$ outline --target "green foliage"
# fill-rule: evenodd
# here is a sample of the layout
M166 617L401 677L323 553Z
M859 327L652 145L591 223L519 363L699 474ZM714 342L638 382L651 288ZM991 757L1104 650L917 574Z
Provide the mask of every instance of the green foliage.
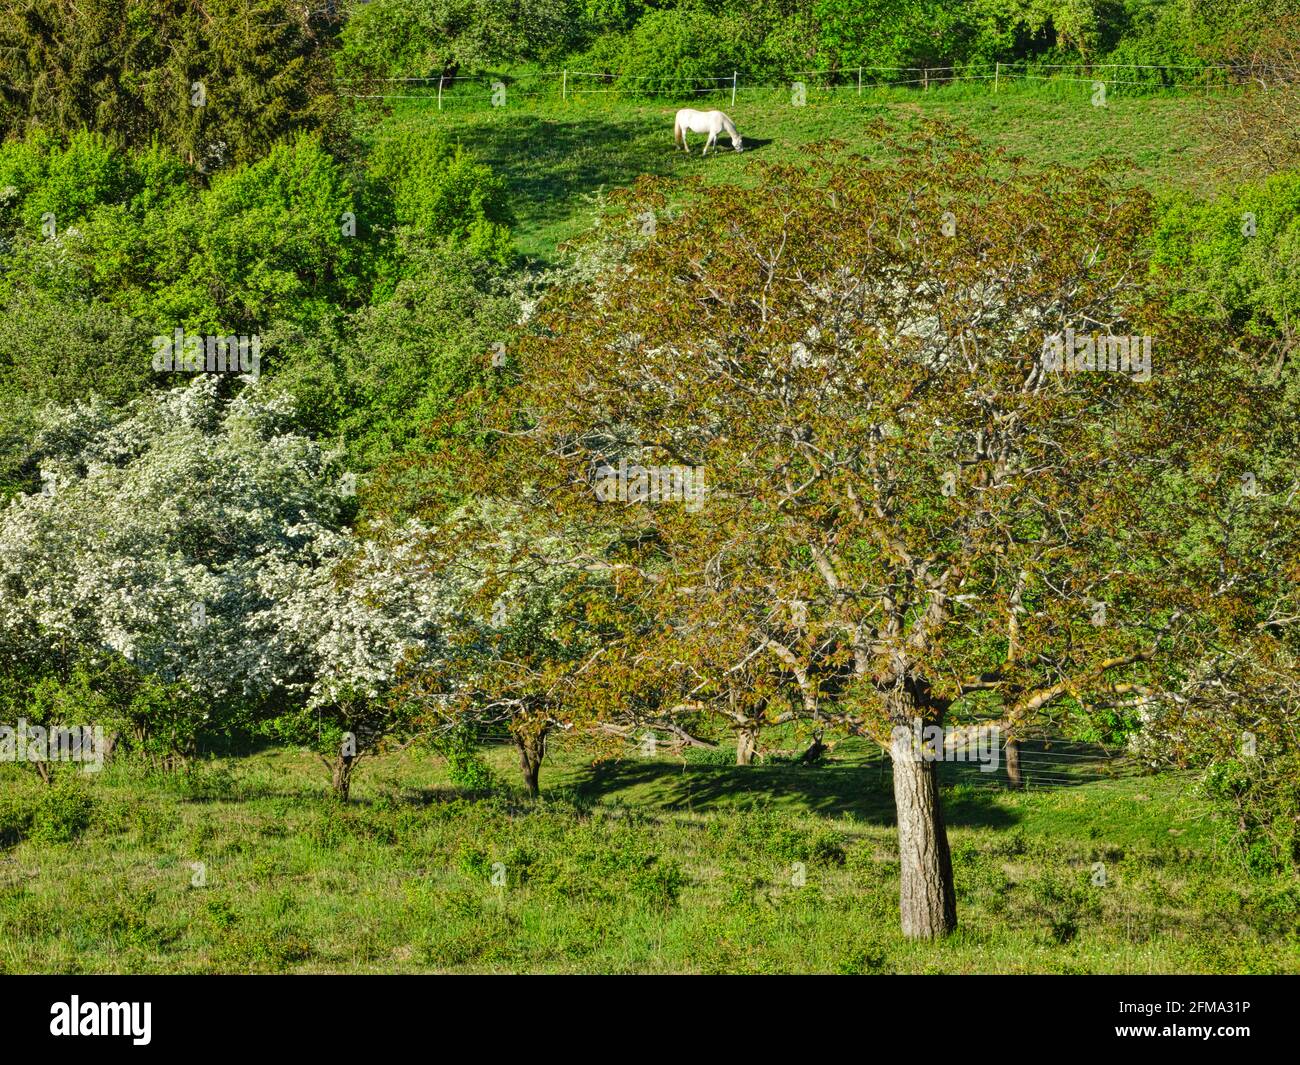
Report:
M49 213L59 226L65 227L85 218L89 208L100 204L120 202L128 199L134 185L132 169L127 158L98 132L79 131L70 138L65 149L42 152L40 138L30 142L11 142L0 149L0 184L16 186L20 193L27 191L22 205L21 220L29 230L39 230L44 216Z
M1208 769L1201 784L1204 793L1213 804L1223 836L1231 854L1249 871L1263 875L1295 871L1300 865L1300 756L1292 753L1271 758L1261 756L1220 761Z
M83 783L69 776L64 776L43 792L38 799L32 812L29 834L30 840L40 843L70 843L90 826L96 803Z
M155 256L152 291L136 293L134 312L208 331L259 333L274 319L311 323L358 298L361 284L357 244L344 234L345 214L354 204L341 170L316 137L304 135L275 146L264 159L218 176L190 211L172 214L165 227L142 229L145 248Z
M688 765L695 765L717 767L729 767L734 768L736 764L736 748L723 745L711 748L705 748L693 746L687 747L683 753L683 758Z
M477 386L489 386L499 372L490 365L494 345L506 341L519 313L519 296L508 288L501 269L447 243L428 248L409 235L398 247L402 274L388 298L312 329L284 322L268 335L268 344L282 353L273 371L274 386L293 396L305 427L320 438L336 439L346 448L353 468L364 473L391 463L378 507L400 513L408 497L419 491L420 471L402 463L417 454L437 454L458 436L477 431L473 402L463 398Z
M618 62L619 88L628 94L673 96L691 92L691 88L717 88L738 69L751 70L752 54L740 23L732 18L691 7L647 12L629 34Z
M103 728L108 735L121 734L121 746L135 754L153 758L192 754L207 717L192 694L179 685L166 682L146 672L119 654L105 653L76 662L67 676L49 675L41 677L26 694L25 711L33 721L69 725L89 722Z
M827 867L845 864L846 854L842 839L836 832L821 827L809 828L796 817L780 810L756 806L729 824L725 844L729 852L780 864L799 862L816 867Z
M1208 202L1183 197L1172 200L1162 216L1154 236L1155 265L1179 287L1181 305L1194 313L1225 317L1236 330L1266 341L1290 341L1300 333L1300 173L1283 173L1258 184L1236 189Z
M190 188L178 160L158 145L134 154L120 153L97 134L80 134L64 148L40 139L0 150L0 179L15 188L3 217L13 237L0 289L12 302L32 298L33 292L65 302L104 304L160 334L170 334L178 324L192 331L244 333L263 331L274 317L309 322L334 304L357 300L363 289L357 245L342 234L343 213L354 205L340 168L315 136L303 135L275 146L264 159L223 172L201 194ZM54 226L54 236L41 229L44 220ZM117 332L142 328L121 323Z
M493 172L441 138L387 137L376 147L366 181L356 187L316 135L302 135L275 145L263 159L219 173L208 189L194 190L177 158L157 144L137 153L119 153L99 134L81 132L63 146L42 135L0 146L0 387L0 496L37 487L31 444L42 406L98 396L122 404L154 383L151 337L175 332L257 335L264 341L263 369L301 400L308 429L344 440L363 470L394 452L425 444L417 428L439 418L462 393L485 376L488 354L516 320L518 299L505 290L502 265L513 258L504 188Z
M500 783L491 769L479 754L476 735L472 729L458 726L440 737L435 745L437 751L446 759L449 779L453 786L461 790L472 792L487 792L496 788Z
M505 197L505 184L485 165L477 162L458 146L454 147L444 138L404 128L379 139L367 157L368 194L366 216L375 227L407 226L429 243L445 237L464 244L473 254L504 264L512 257L509 226L513 219Z
M580 35L577 0L375 0L354 5L342 30L337 65L340 78L350 84L385 78L452 76L461 67L480 69L489 65L560 56L574 47Z
M276 0L213 0L201 8L175 0L112 0L73 6L50 0L8 0L0 8L0 131L11 135L36 127L64 137L86 128L103 134L117 146L145 147L156 138L197 167L210 170L256 158L277 139L295 131L329 125L335 112L328 53L336 26L324 9Z

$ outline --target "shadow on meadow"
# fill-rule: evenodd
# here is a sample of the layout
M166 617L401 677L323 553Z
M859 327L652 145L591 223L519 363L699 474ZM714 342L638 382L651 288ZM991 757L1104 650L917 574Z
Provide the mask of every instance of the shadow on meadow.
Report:
M590 223L596 220L593 192L631 186L644 174L658 177L709 174L739 176L752 155L775 143L772 138L745 137L745 151L737 154L724 139L708 157L700 157L705 138L695 136L689 156L676 149L672 138L672 108L643 111L622 119L604 113L559 117L514 112L507 119L457 125L449 134L491 167L505 182L522 232L551 234L542 244L525 242L526 253L551 259L550 240L561 240L584 227L573 224L576 217L587 216Z
M896 820L890 778L875 769L849 765L806 768L783 765L724 767L641 760L603 762L588 768L567 782L579 802L634 801L638 806L670 810L709 810L763 802L825 817L850 817L869 824L892 826ZM945 789L945 818L950 826L997 828L1011 827L1020 819L1015 811L1001 806L995 789L967 786Z
M568 220L596 188L632 185L641 174L670 175L679 171L683 156L673 151L670 114L662 124L655 115L617 121L609 116L548 117L532 114L511 114L510 120L458 125L453 135L505 180L511 192L512 204L521 220L533 227Z

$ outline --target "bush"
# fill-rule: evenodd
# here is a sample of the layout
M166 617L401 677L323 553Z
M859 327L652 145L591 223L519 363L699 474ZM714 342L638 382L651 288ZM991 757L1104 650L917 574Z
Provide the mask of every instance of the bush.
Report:
M402 130L386 135L375 144L367 160L367 202L365 214L379 225L407 227L419 233L429 244L446 238L466 245L474 254L505 265L513 256L509 227L513 219L507 201L505 183L488 168L440 136L431 136L424 130Z
M228 332L261 333L274 318L314 323L338 305L355 301L361 294L356 242L343 233L344 213L354 209L353 197L340 168L317 137L305 135L275 146L263 160L222 174L189 210L169 215L144 234L148 250L156 256L156 293L138 293L135 313L168 323Z
M465 394L493 383L497 375L488 356L495 342L508 335L518 314L519 298L508 289L501 270L462 249L444 246L403 252L410 275L400 280L390 298L339 320L330 330L316 331L287 326L272 333L269 341L284 353L276 368L273 385L293 395L305 428L317 437L337 439L348 449L351 468L364 474L405 454L437 452L448 444L448 436L480 428ZM397 486L388 486L385 503L399 504Z
M1154 238L1154 263L1180 287L1182 306L1196 313L1225 316L1235 328L1265 340L1294 340L1300 315L1300 271L1295 267L1300 250L1300 174L1287 173L1235 191L1209 203L1182 198L1171 201L1160 220Z
M75 839L89 826L95 807L95 801L82 784L71 777L64 777L43 792L33 810L29 837L32 841L47 843L67 843Z
M477 740L472 729L461 727L439 740L437 748L447 761L449 778L453 786L463 791L484 792L495 789L500 783L491 769L478 753Z
M641 19L626 40L619 66L619 89L633 95L679 97L693 95L696 88L719 88L737 70L752 70L753 51L738 20L701 11L676 9L650 12Z
M1272 758L1231 759L1217 762L1204 775L1201 786L1203 793L1213 805L1224 843L1243 867L1256 875L1269 875L1295 870L1300 864L1300 755L1292 753Z

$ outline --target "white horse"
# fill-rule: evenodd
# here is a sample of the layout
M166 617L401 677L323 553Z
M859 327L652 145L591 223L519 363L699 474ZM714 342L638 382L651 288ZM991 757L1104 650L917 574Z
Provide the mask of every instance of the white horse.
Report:
M674 142L689 153L689 147L686 140L687 131L709 135L701 155L707 155L707 151L714 146L719 133L725 130L729 135L734 148L738 153L744 149L742 139L731 119L722 112L717 110L705 112L689 109L682 109L676 112L674 127Z

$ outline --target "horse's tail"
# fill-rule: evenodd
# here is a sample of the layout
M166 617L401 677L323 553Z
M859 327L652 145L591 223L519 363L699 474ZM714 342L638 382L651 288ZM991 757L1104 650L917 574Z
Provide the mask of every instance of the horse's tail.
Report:
M683 136L681 126L680 114L675 115L673 133L675 145L680 146L683 140Z

